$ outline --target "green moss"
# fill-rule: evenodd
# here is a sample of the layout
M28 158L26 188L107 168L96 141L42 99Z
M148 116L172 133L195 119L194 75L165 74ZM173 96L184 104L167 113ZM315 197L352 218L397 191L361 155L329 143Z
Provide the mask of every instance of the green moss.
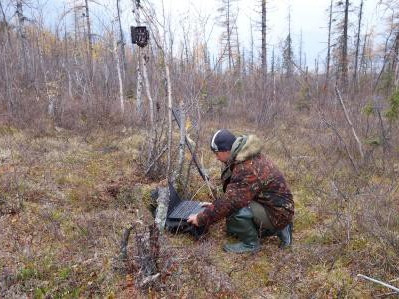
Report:
M354 292L354 282L350 273L348 269L343 266L340 261L336 261L334 265L333 269L329 269L330 265L316 265L310 268L307 275L306 283L302 283L301 287L307 295L312 292L313 297L318 298L327 297L331 298L346 297L352 292Z
M18 280L25 281L34 278L38 278L39 276L39 272L37 268L36 268L34 264L29 264L22 268L20 269L17 275Z
M52 210L51 217L53 221L57 221L57 222L62 220L63 216L63 212L60 210L54 210L53 212Z
M88 179L88 177L77 173L68 173L68 174L60 176L61 177L56 178L56 183L59 185L66 186L70 185L74 186L85 185L91 185L91 183Z
M123 186L119 191L116 197L117 201L125 205L131 205L131 204L135 205L137 202L140 195L139 191L131 188L127 186Z
M367 246L368 248L369 243L367 239L361 236L354 236L350 241L349 245L348 250L355 251L359 251L364 250Z
M70 201L79 201L81 199L81 195L79 191L75 189L71 190L67 193L67 199Z
M46 295L49 290L47 288L43 287L39 287L35 289L33 293L33 298L36 299L41 299L46 298Z
M334 239L332 235L332 233L324 232L326 233L313 232L304 240L305 244L309 244L328 245L334 243Z
M72 202L78 203L82 203L86 202L86 200L90 198L90 194L91 195L93 190L90 188L86 186L79 186L67 191L67 199Z
M90 176L94 176L95 177L100 175L103 170L100 166L100 165L97 161L93 161L89 162L87 166L86 165L86 170Z
M382 141L380 137L378 136L373 136L365 140L366 144L374 146L378 146L382 144Z
M370 116L374 114L374 108L373 104L369 102L370 103L368 103L363 107L362 112L364 114L367 116Z
M19 132L20 131L16 128L11 126L1 125L0 126L0 136L2 136L13 135Z
M55 292L55 294L54 298L61 298L65 299L74 298L80 298L81 290L81 288L77 287L73 287L69 288L65 288Z
M301 231L302 230L310 229L310 228L314 227L317 222L317 216L316 214L305 207L297 207L295 216L294 220L294 224L295 230Z
M63 269L59 270L58 274L58 278L60 278L62 280L66 280L71 274L71 269L68 267L64 268L61 268Z

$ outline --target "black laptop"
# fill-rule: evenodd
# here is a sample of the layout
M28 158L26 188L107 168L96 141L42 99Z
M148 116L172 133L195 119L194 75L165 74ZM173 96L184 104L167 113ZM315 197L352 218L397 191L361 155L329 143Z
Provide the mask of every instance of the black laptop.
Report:
M188 218L191 214L195 214L199 213L204 210L203 203L197 201L181 200L177 192L171 183L169 181L169 190L170 194L169 201L169 205L167 213L167 220L172 221L186 222Z

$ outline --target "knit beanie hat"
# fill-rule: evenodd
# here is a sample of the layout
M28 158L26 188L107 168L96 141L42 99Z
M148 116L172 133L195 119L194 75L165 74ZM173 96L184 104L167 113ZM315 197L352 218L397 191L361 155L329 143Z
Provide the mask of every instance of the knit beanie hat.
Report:
M213 136L211 142L211 147L212 151L217 152L219 152L230 151L234 142L235 142L236 138L231 132L225 129L221 129L216 132Z

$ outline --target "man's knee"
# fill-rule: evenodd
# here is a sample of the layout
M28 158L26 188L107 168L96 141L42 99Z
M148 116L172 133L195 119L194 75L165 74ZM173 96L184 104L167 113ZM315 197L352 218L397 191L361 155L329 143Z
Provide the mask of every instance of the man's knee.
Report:
M249 206L253 214L253 220L258 228L262 230L274 230L274 227L271 222L269 214L264 206L257 202L253 201L252 201Z
M227 232L234 235L238 233L237 232L241 231L243 226L248 226L253 220L253 214L250 208L246 207L239 209L236 213L235 213L229 216L226 220L226 226Z

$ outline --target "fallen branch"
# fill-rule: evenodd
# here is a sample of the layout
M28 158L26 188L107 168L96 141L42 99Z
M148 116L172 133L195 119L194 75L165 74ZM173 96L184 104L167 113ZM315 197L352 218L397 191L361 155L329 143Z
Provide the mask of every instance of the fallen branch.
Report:
M163 149L158 155L151 163L148 167L146 171L145 172L145 176L147 175L156 162L160 159L167 149L167 147L164 147Z
M335 86L335 89L337 96L338 99L344 112L346 119L352 130L352 132L356 141L358 145L359 152L363 161L364 158L364 153L362 148L362 144L360 140L357 135L352 122L351 121L349 117L349 115L345 106L341 95L339 90L337 86Z
M167 216L167 214L169 203L169 191L168 187L160 187L158 190L157 206L156 210L156 214L154 222L159 231L163 231L164 229Z
M159 273L152 275L144 278L142 282L140 283L139 287L142 288L149 284L150 283L156 280L160 277L160 273Z
M127 260L127 248L129 239L131 232L136 226L137 225L133 224L131 226L125 229L123 234L121 242L120 257L123 260Z
M321 118L324 123L333 130L343 145L345 150L352 165L356 173L358 173L359 172L353 157L352 156L343 138L334 125L330 123L322 116Z
M357 276L365 279L376 283L382 285L391 289L398 293L399 293L399 288L397 288L391 285L386 283L369 277L361 274L357 274Z

